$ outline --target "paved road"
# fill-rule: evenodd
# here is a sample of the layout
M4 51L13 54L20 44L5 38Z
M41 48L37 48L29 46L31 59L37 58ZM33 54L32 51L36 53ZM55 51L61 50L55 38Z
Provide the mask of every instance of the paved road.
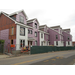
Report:
M73 65L75 62L75 50L70 50L72 51L62 51L56 52L44 53L40 54L28 55L24 56L26 55L17 57L10 58L0 59L0 65Z

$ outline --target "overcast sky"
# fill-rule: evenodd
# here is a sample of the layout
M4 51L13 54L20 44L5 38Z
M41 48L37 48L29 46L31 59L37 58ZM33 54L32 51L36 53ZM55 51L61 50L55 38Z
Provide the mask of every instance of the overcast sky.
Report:
M1 3L0 6L0 11L3 11L9 14L14 12L17 11L21 10L23 9L27 15L28 16L28 20L29 19L37 18L41 26L42 25L47 24L48 27L59 25L64 29L69 28L71 29L71 33L73 37L73 41L75 41L75 1L73 0L5 0L7 1L2 0L0 3Z

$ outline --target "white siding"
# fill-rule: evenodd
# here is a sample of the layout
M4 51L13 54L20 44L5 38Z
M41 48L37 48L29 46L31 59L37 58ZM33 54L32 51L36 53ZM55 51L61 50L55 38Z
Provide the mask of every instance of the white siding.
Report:
M70 43L70 45L68 45L68 41L67 40L66 42L66 46L72 46L72 41L69 41Z
M43 38L41 38L41 33L43 32L40 32L40 45L41 47L41 42L44 41L44 32L43 34ZM44 43L43 44L44 46Z
M20 36L20 26L18 25L16 25L16 50L20 50L20 40L25 40L25 45L28 45L28 28L25 28L25 36Z
M54 41L54 46L64 46L64 45L63 41L58 41L58 45L56 45L56 41Z

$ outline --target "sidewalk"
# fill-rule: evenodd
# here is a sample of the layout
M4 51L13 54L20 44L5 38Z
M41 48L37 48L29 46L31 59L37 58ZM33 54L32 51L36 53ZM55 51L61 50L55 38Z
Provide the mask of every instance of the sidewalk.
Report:
M6 58L10 57L10 56L3 54L4 55L0 55L0 59Z
M10 55L2 54L1 56L0 54L0 59L7 58L16 57L28 55L29 54L22 54Z

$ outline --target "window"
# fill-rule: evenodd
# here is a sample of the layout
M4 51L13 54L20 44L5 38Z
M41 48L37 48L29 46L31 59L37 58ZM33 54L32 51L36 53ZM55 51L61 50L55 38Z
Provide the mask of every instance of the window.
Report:
M13 40L11 40L11 44L13 44Z
M47 32L47 29L45 27L45 32Z
M41 33L41 38L43 38L43 33Z
M58 39L58 35L56 35L56 39Z
M28 34L30 34L30 30L28 30Z
M11 35L15 34L14 33L14 27L12 27L11 30Z
M35 37L37 37L37 32L35 32Z
M48 35L46 35L46 39L48 39Z
M20 47L24 47L25 45L25 40L20 40Z
M22 47L22 39L20 42L20 47Z
M28 30L28 34L32 34L33 33L32 30Z
M23 40L23 48L25 45L25 40Z
M20 35L25 36L25 28L21 27L20 28Z
M48 43L47 41L47 45L48 47Z
M70 45L70 42L68 40L68 45Z
M20 22L23 23L24 23L24 17L20 15Z
M30 30L30 34L32 34L32 30Z
M58 41L56 41L56 45L58 45Z
M69 41L69 36L68 39Z
M37 28L37 24L35 22L35 28Z
M43 46L43 42L41 42L41 46Z
M37 41L35 41L35 46L37 46Z

